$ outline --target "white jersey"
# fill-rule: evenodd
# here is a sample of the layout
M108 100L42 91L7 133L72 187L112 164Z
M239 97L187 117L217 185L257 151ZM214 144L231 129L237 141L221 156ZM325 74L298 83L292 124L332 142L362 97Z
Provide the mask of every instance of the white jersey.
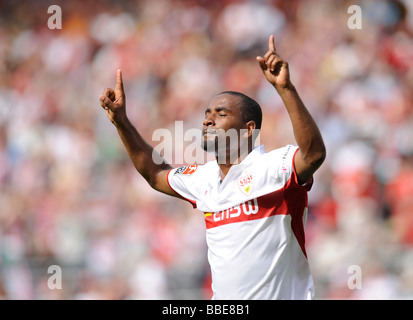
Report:
M313 281L306 255L304 229L307 212L307 191L311 188L311 183L304 186L299 185L293 163L294 156L299 147L290 145L265 153L263 145L253 149L240 164L232 166L221 184L220 181L219 166L215 160L202 165L191 165L170 170L168 177L168 183L174 191L204 213L206 226L206 237L208 248L208 260L211 266L213 299L312 299L314 292Z

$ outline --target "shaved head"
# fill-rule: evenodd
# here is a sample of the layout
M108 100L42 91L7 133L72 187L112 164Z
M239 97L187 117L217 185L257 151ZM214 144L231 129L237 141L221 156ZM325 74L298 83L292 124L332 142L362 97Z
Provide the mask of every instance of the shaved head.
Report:
M256 125L256 129L261 129L262 119L262 111L260 105L253 99L242 93L234 91L223 91L217 95L225 94L229 94L238 97L240 102L239 106L245 123L249 121L254 121Z

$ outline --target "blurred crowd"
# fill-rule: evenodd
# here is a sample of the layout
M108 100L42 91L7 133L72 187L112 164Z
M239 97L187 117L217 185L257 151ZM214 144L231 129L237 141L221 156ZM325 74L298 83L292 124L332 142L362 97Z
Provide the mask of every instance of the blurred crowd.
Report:
M255 57L267 52L269 35L274 33L277 52L289 62L292 81L321 130L327 147L327 159L315 175L315 183L309 194L309 216L306 227L306 246L316 288L316 299L413 299L413 2L408 0L388 1L269 0L253 1L214 0L32 1L2 0L0 8L0 299L211 299L209 266L207 261L203 215L187 203L152 190L133 167L114 127L99 104L98 98L105 88L115 86L117 68L122 68L129 117L145 139L154 147L153 132L160 128L175 129L175 121L183 121L185 129L201 127L205 108L214 95L225 90L240 91L257 100L263 108L264 118L260 140L268 151L295 142L288 115L280 99L262 74ZM362 11L362 29L349 29L347 7L358 4ZM49 29L47 21L53 15L46 11L51 4L62 8L62 29ZM61 267L61 289L50 288L51 273L49 266ZM359 270L358 287L352 286L354 270ZM171 161L173 166L183 165L178 161ZM177 143L175 153L182 152Z

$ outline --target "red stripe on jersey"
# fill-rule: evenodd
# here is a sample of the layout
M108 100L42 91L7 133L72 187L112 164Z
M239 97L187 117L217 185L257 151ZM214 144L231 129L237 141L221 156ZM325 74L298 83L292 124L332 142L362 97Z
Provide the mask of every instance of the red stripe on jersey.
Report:
M294 162L297 153L299 149L297 149L293 155L292 164L293 171L291 176L289 180L284 187L285 200L288 204L290 212L292 216L291 226L294 234L306 258L307 258L305 247L305 237L303 219L304 210L308 207L308 201L307 192L310 191L314 181L312 176L303 186L299 184ZM297 199L303 199L303 203L295 199Z
M269 194L250 200L228 209L212 213L205 213L206 228L208 229L228 224L266 218L278 214L287 214L287 208L283 200L283 188Z
M307 191L313 182L311 181L305 186L299 186L294 166L293 171L290 178L283 188L257 198L250 200L228 209L212 213L208 212L204 213L205 221L207 229L213 228L228 224L260 219L266 218L277 215L285 215L290 214L292 218L291 225L292 230L306 258L304 227L303 222L303 215L307 205Z

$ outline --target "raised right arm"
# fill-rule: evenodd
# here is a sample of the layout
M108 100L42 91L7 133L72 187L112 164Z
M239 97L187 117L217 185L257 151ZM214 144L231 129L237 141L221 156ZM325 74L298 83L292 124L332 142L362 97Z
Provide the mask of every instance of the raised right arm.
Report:
M133 164L137 170L145 179L153 189L175 197L180 197L171 188L168 183L167 179L168 171L173 168L164 161L159 161L161 156L145 141L127 117L126 110L126 98L124 92L121 69L117 70L117 79L115 89L107 88L99 98L101 106L104 108L110 121L114 124L123 143ZM154 161L154 157L158 157L158 161Z

